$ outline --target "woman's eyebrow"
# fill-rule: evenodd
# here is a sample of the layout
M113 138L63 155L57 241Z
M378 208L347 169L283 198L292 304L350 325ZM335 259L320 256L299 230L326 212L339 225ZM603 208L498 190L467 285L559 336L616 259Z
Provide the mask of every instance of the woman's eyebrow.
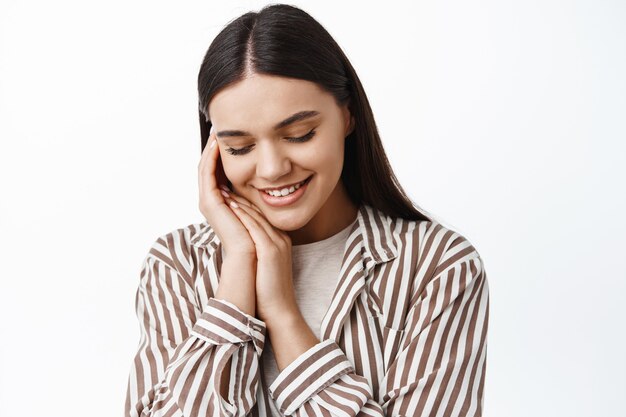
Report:
M278 123L274 126L274 130L278 130L296 122L301 121L321 114L317 111L313 110L308 110L306 111L300 111L290 116L282 121ZM248 132L240 130L224 130L216 133L217 137L223 138L227 137L248 136L253 136Z

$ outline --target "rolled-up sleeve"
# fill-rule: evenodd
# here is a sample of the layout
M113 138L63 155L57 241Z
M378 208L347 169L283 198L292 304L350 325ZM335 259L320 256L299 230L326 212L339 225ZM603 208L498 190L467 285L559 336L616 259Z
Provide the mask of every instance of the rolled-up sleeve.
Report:
M356 415L361 407L372 397L372 391L364 377L357 375L345 354L335 342L329 339L316 344L301 355L282 370L269 388L270 394L282 414L289 415L300 415L299 411L315 415L328 415L315 413L320 406L331 412L336 404L346 408L347 415Z
M140 283L136 294L135 307L140 329L139 347L132 362L128 381L124 415L130 417L172 415L189 417L196 416L246 416L256 401L260 357L264 345L266 330L264 322L243 312L233 304L224 300L210 298L202 310L196 305L193 290L185 280L172 268L154 257L147 256L142 267ZM230 358L231 362L228 398L223 398L220 393L220 380Z

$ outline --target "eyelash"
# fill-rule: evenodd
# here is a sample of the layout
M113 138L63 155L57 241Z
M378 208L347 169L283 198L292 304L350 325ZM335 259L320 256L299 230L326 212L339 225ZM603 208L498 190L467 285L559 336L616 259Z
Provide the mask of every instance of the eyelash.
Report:
M299 143L307 141L311 139L315 135L316 131L313 129L303 136L297 137L288 138L289 142ZM251 147L247 147L239 149L229 147L225 150L232 155L242 155L248 153Z

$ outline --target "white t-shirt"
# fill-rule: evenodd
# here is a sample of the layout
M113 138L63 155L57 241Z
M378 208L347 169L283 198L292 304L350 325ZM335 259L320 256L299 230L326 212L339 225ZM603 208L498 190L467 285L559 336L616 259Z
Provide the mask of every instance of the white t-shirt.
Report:
M304 319L318 339L320 338L320 330L321 322L330 304L339 276L345 244L354 222L341 231L323 240L307 244L297 245L292 245L292 267L294 287L297 302ZM267 336L261 358L268 388L279 374L269 337Z

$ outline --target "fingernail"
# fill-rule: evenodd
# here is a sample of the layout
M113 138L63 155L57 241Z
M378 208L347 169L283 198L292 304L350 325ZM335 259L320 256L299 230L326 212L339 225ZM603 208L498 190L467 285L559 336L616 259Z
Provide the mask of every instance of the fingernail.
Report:
M216 141L213 139L212 139L210 143L210 148L212 149L214 146Z
M231 190L225 185L223 184L220 184L220 188L225 191L228 192Z
M214 128L213 124L210 129L210 135L209 136L213 133L214 129Z
M221 193L224 197L228 198L229 196L229 195L226 191L222 190L221 189Z
M230 206L234 208L238 208L239 206L235 201L231 201L230 204Z

